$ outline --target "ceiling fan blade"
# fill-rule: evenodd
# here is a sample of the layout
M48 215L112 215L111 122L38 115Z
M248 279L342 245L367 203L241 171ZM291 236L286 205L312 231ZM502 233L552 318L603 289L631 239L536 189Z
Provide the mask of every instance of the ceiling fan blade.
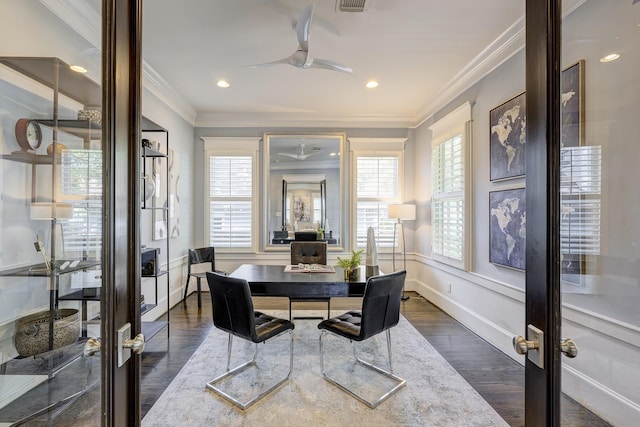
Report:
M275 61L264 63L248 65L244 66L247 67L254 68L261 67L267 67L276 65L281 64L286 64L295 65L295 64L292 59L292 56L288 56L290 57L283 58Z
M317 68L330 70L342 72L352 74L353 70L347 66L331 60L315 58L312 63L310 67L313 68Z
M310 153L298 155L298 157L300 160L304 160L312 156L314 156L321 153L322 151L323 150L319 150Z
M312 5L307 6L301 14L296 24L296 31L299 45L302 50L308 51L309 47L309 37L310 29L312 22L314 7L313 3Z
M292 158L297 159L299 158L299 154L292 153L288 153L284 152L282 153L277 153L278 155Z

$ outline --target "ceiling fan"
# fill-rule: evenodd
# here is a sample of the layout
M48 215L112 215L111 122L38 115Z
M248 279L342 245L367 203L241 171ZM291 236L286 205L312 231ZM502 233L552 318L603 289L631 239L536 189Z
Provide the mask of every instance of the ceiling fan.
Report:
M299 45L298 50L288 57L271 62L253 65L250 67L262 67L280 64L288 64L303 69L316 68L342 72L351 74L353 71L350 67L327 59L314 58L309 51L309 43L310 29L313 18L314 5L312 4L304 9L296 23L296 31Z
M305 154L304 147L305 149L305 144L300 144L300 151L299 153L295 153L283 152L277 153L278 155L283 156L290 157L297 160L305 160L310 157L321 153L324 149L315 147L312 152Z

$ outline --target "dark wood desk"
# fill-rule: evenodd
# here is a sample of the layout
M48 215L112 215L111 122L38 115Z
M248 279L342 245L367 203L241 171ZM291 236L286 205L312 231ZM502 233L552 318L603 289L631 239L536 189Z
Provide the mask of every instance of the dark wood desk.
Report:
M230 277L246 279L250 286L252 296L276 296L302 298L339 297L359 297L363 296L366 283L365 267L361 266L360 279L356 282L344 282L343 269L336 267L334 273L285 273L283 265L260 265L244 264L230 274Z

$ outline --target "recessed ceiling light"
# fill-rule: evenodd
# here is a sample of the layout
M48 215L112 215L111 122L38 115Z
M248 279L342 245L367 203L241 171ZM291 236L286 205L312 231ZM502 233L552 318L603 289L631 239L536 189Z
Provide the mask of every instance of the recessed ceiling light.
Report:
M336 152L332 152L331 154L330 152L330 156L335 156L338 154Z
M616 53L612 53L605 56L600 59L600 62L604 63L609 62L616 60L620 57L620 55Z
M229 82L228 82L224 80L219 80L216 85L222 88L228 88L230 86Z
M73 71L80 73L87 73L88 70L85 68L81 66L77 65L71 65L70 68Z
M367 82L366 85L367 88L375 88L379 86L379 84L378 82L374 80L371 80Z

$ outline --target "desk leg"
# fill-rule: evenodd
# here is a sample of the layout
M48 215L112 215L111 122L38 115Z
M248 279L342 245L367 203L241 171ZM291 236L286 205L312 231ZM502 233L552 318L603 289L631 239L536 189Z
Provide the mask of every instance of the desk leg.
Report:
M201 308L202 306L201 287L201 278L199 277L197 277L197 296L198 308Z

